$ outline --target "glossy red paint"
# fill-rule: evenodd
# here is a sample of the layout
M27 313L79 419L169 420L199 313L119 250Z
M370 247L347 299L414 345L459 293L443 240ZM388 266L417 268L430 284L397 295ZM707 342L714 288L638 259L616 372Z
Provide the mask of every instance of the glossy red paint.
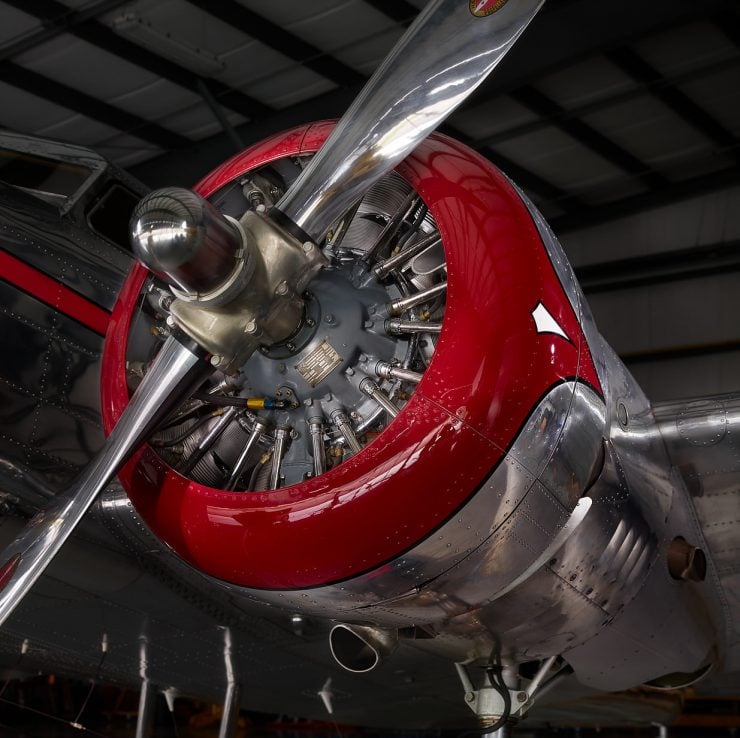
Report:
M433 213L442 234L448 262L448 305L437 352L412 399L386 431L352 459L318 478L269 493L227 493L190 482L169 469L147 448L124 468L121 478L138 510L155 531L193 565L217 577L246 586L275 589L298 589L331 583L380 566L427 536L461 506L490 474L543 394L564 379L579 377L600 388L578 320L561 287L529 213L509 183L489 162L455 141L435 134L398 168L419 192ZM146 270L137 266L128 278L116 307L104 357L103 402L105 425L109 431L129 400L125 384L125 342ZM251 148L228 162L200 182L197 189L206 196L252 168L284 156L316 151L332 127L328 122L289 131ZM536 332L531 312L541 300L571 339Z
M5 251L0 248L0 278L19 288L25 292L78 322L102 336L105 335L110 319L110 314L89 300Z

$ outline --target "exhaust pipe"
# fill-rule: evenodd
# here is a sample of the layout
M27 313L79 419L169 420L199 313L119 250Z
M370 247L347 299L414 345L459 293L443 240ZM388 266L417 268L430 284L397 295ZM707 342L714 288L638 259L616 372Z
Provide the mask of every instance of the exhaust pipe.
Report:
M338 624L332 628L329 637L331 653L338 664L348 671L355 673L364 673L372 671L381 661L391 655L398 645L398 632L367 626L360 626L344 624Z

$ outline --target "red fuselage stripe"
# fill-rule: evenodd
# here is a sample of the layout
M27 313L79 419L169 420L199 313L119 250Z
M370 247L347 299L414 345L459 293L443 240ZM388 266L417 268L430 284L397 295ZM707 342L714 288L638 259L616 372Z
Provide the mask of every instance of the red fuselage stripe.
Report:
M92 302L8 253L0 249L0 278L24 291L32 296L82 324L100 335L105 336L110 319L110 314Z

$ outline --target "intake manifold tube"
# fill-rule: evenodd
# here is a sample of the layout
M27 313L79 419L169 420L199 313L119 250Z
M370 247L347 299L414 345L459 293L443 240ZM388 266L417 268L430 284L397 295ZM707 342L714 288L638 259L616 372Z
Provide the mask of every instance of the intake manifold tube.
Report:
M330 633L329 638L331 653L338 664L348 671L355 673L363 673L372 671L380 662L390 656L398 645L398 635L396 631L382 629L369 626L361 626L346 624L338 624L333 627Z

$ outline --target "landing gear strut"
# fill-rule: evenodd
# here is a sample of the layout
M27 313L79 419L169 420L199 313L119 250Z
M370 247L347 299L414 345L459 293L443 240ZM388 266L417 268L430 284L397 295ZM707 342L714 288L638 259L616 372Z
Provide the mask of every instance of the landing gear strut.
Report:
M501 660L500 656L496 650L492 655L484 670L485 674L483 681L477 689L474 685L465 664L456 662L455 667L463 687L465 702L475 714L481 725L482 735L509 738L511 723L523 717L535 701L573 671L564 663L553 675L551 673L559 657L553 656L541 662L535 674L526 686L522 686L516 665Z

